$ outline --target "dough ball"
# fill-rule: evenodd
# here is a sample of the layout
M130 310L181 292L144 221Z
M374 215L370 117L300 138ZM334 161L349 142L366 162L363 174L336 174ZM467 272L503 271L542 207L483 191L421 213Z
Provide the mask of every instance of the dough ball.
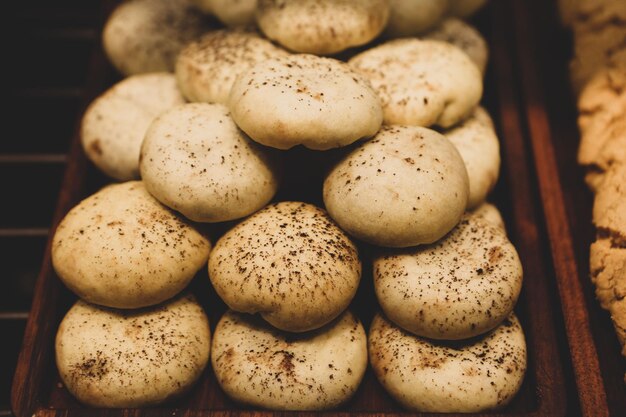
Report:
M487 202L485 202L480 205L471 211L472 215L482 218L490 223L495 226L501 229L506 233L506 229L504 221L500 212L498 208L494 205Z
M80 297L88 302L115 308L137 308L153 305L169 299L185 288L199 269L206 265L211 243L197 231L155 200L145 189L143 183L134 181L120 184L110 185L84 200L71 210L58 226L52 242L52 262L55 270L66 286Z
M360 280L361 266L356 247L329 217L325 211L309 204L297 202L283 202L270 206L250 217L225 234L217 243L209 261L209 275L214 288L229 307L236 311L247 313L259 313L268 322L279 329L294 332L302 332L318 328L328 323L346 309L356 292Z
M477 66L483 75L485 74L489 55L489 50L487 42L480 32L475 28L462 20L454 18L448 18L431 31L424 35L424 39L429 39L442 41L450 43L458 47L466 53Z
M60 376L66 388L81 402L94 407L117 408L131 408L153 406L179 396L189 390L202 373L209 360L210 342L210 332L208 320L202 308L192 296L184 296L155 307L137 310L115 310L96 306L80 300L69 311L61 323L56 338L56 361Z
M385 124L414 125L427 127L433 125L448 128L468 117L480 101L483 89L481 72L464 51L449 43L432 40L401 39L388 42L359 54L350 60L349 64L370 81L382 100Z
M297 145L303 145L310 149L323 150L345 146L363 138L373 136L380 128L383 116L379 98L369 83L347 65L337 60L309 55L294 55L265 61L238 76L230 93L229 106L234 120L251 138L262 144L280 149L288 149Z
M390 0L390 11L389 20L385 30L385 36L394 38L414 36L425 33L438 25L446 15L449 7L448 0Z
M226 107L218 104L194 103L176 107L162 115L154 121L147 132L141 151L140 171L148 191L163 204L178 211L191 220L201 222L221 222L244 217L260 209L272 199L278 188L278 170L275 156L249 139L233 122Z
M187 44L212 28L208 20L187 0L130 0L120 4L110 16L103 30L103 43L105 51L113 65L124 75L161 71L172 72L178 53Z
M364 45L379 35L387 23L389 15L389 0L259 0L258 11L256 16L259 27L269 39L276 41L292 51L322 55L333 54L354 46Z
M329 214L348 233L375 245L393 247L405 247L435 242L451 230L460 220L466 208L469 191L467 171L459 153L451 142L435 131L425 128L410 126L385 126L375 138L365 143L351 152L331 170L324 183L324 201Z
M521 290L523 273L522 266L515 248L508 240L504 231L485 220L472 214L467 214L456 228L445 237L432 245L385 253L375 258L373 271L375 291L380 304L387 317L396 324L406 330L417 335L434 339L458 340L473 337L491 330L504 320L513 310Z
M414 411L441 413L470 413L502 408L509 403L521 387L527 365L526 345L524 335L518 319L513 314L493 331L481 337L457 342L434 341L414 336L397 327L379 314L373 320L368 337L370 363L378 379L389 394L409 410Z
M177 105L184 103L184 99L178 89L175 77L167 73L152 73L132 76L116 84L95 100L84 114L81 126L81 137L84 150L89 159L103 172L116 180L125 181L139 178L139 156L141 144L150 123L161 113Z
M490 116L484 108L478 107L470 117L454 128L444 131L443 134L452 142L459 152L465 164L469 178L469 194L468 209L475 208L485 201L488 195L497 183L501 162L499 141Z
M228 396L239 402L255 407L277 410L325 410L337 407L352 397L361 382L367 366L367 344L365 331L357 318L349 310L322 329L300 335L290 334L276 330L259 319L231 311L227 311L216 327L213 343L212 364L219 383Z
M204 12L214 14L221 21L228 26L234 27L241 26L248 26L254 24L255 20L255 14L257 7L257 0L191 0L191 2Z
M252 67L256 64L268 59L288 55L288 53L260 36L254 32L239 30L221 30L208 33L198 40L185 47L179 56L176 66L176 76L183 95L192 102L209 102L227 104L230 91L237 76Z
M461 18L466 19L470 17L487 4L487 0L449 0L449 15Z

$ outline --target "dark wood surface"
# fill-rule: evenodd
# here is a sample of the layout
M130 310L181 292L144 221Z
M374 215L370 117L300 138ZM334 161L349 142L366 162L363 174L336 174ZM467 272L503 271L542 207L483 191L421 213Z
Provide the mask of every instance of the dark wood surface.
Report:
M589 299L590 288L584 286L581 266L570 256L561 257L553 238L568 239L576 244L568 234L555 234L554 217L568 196L566 186L553 205L546 198L545 179L536 177L536 170L537 146L551 145L549 134L537 140L537 131L531 129L529 106L544 106L542 101L529 101L527 87L541 82L523 72L535 71L541 66L520 66L518 60L533 51L525 51L531 36L516 17L520 7L528 14L532 6L521 0L498 0L478 16L476 23L489 39L492 57L487 77L484 103L493 115L501 139L503 166L500 180L492 198L503 213L511 239L518 249L525 271L523 291L516 309L526 333L530 366L520 393L507 408L487 415L522 416L607 415L613 395L605 393L600 376L606 378L606 369L593 348L598 336L589 332L589 321L598 317L570 311L567 302L561 303L556 283L562 278L564 262L570 273L578 271L580 289L586 298L585 311L591 311L593 299ZM49 246L38 281L13 384L12 405L16 416L208 416L219 417L230 415L245 417L276 416L311 416L315 413L278 413L245 409L227 399L219 388L210 366L193 390L182 398L161 408L138 410L96 410L83 407L61 386L54 362L53 343L58 324L75 298L60 282L51 269ZM300 200L321 204L321 181L327 168L342 151L323 153L294 148L288 155L286 182L276 198ZM107 182L86 160L75 134L54 222L54 226L72 206ZM360 415L383 416L407 414L386 394L369 369L364 382L352 400L338 411L323 413L334 416ZM367 327L377 307L368 262L374 248L359 244L365 267L361 287L351 306ZM115 76L99 49L94 54L88 73L88 89L84 97L84 105L115 80ZM213 291L204 268L191 284L215 326L225 307ZM571 330L578 331L588 347L578 353L568 345L574 343ZM215 225L207 227L214 240L230 225ZM103 2L103 17L110 10L112 2ZM541 162L555 165L555 160L549 158ZM558 182L551 185L561 188Z

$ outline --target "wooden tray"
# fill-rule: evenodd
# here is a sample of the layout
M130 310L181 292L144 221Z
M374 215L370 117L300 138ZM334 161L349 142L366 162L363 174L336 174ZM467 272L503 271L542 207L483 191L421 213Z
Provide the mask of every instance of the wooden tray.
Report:
M572 350L576 366L574 375L555 284L563 274L560 263L556 262L556 274L551 255L560 262L558 247L550 246L549 237L554 237L554 222L549 222L550 236L544 225L540 197L547 201L544 183L536 179L530 146L532 136L527 134L528 102L517 81L523 79L533 86L537 81L524 71L534 72L536 68L516 66L518 55L529 54L517 44L527 45L530 36L520 26L515 33L515 13L520 13L528 19L529 7L523 0L497 0L479 16L476 23L490 40L492 59L487 77L485 103L497 123L502 146L503 171L493 199L503 212L511 239L518 249L525 271L523 290L516 310L526 332L529 356L528 371L520 393L506 409L488 415L513 416L606 415L608 411L593 340L589 332L588 317L583 315L579 333L574 333L585 342L583 351ZM59 322L75 298L60 282L51 268L49 242L38 281L13 384L12 407L17 417L44 416L242 416L308 416L316 413L279 413L246 409L228 400L220 389L210 367L191 392L176 402L160 408L124 410L88 409L76 402L60 383L54 362L54 338ZM322 153L296 149L290 152L287 181L277 198L300 200L321 204L321 181L324 171L337 152ZM86 160L79 143L79 137L75 135L54 220L54 226L72 206L107 182ZM354 398L338 411L322 413L334 416L360 415L365 416L388 416L406 414L388 397L369 369L364 381ZM368 262L372 248L360 244L365 266L361 288L351 306L368 327L376 305ZM90 67L85 105L114 81L116 77L99 49L94 55ZM203 304L214 326L225 307L211 288L204 268L190 285ZM548 220L559 214L559 205L553 206L544 205ZM567 330L572 331L570 304L564 302ZM227 225L211 227L214 241ZM102 17L111 11L111 2L104 1ZM558 235L571 247L572 239L568 234ZM583 384L586 377L594 384L587 390ZM573 258L564 260L567 265L576 265ZM588 354L586 365L579 360ZM547 162L555 167L555 160ZM574 380L578 382L578 393Z

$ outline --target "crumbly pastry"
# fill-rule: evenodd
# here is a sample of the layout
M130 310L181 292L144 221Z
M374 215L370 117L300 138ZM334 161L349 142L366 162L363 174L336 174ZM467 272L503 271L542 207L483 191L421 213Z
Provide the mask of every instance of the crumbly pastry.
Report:
M181 395L188 390L200 376L208 363L210 347L210 332L208 320L202 308L192 296L181 296L169 302L152 308L136 310L117 310L99 307L80 300L71 308L61 323L56 338L56 361L60 376L66 388L81 402L94 407L119 408L145 407L159 404Z
M186 0L131 0L121 3L110 16L104 28L103 35L103 43L105 51L114 66L122 73L126 75L150 72L173 71L176 58L181 49L188 43L212 28L209 21L194 7Z
M487 4L487 0L449 0L449 15L461 18L466 19L470 17Z
M466 208L469 194L469 181L463 160L452 143L440 134L430 129L412 126L384 126L375 138L365 143L351 152L331 170L324 183L323 196L326 207L333 219L348 233L375 245L393 247L406 247L435 242L451 230L460 220Z
M183 290L199 269L206 264L210 248L210 241L149 195L141 182L134 181L109 186L84 200L71 210L58 226L52 242L52 262L55 270L65 285L80 297L89 302L115 308L139 308L159 303L172 297Z
M596 288L596 295L603 308L609 311L619 340L623 348L622 354L626 356L626 244L615 240L609 235L601 234L598 240L591 245L590 252L590 266L591 278Z
M227 104L229 94L236 77L258 63L268 59L287 55L288 53L267 40L260 37L256 32L240 30L219 30L208 33L198 40L185 47L179 56L176 65L176 76L180 88L183 94L190 102L207 102Z
M349 311L321 329L301 335L294 335L279 331L254 317L229 311L222 317L215 330L212 351L212 363L218 382L227 395L237 401L255 407L277 410L325 410L335 408L349 400L358 388L367 367L367 343L365 331L357 318Z
M585 178L587 183L594 192L600 187L604 179L605 173L612 166L616 164L626 164L626 103L626 67L622 68L611 67L603 69L594 76L583 90L579 99L578 105L580 113L578 121L581 135L581 140L578 155L578 162L588 167L589 171Z
M388 318L397 325L414 334L434 339L457 340L477 336L493 329L512 312L521 290L523 271L517 252L502 229L469 212L462 220L460 224L446 236L434 244L400 251L388 251L374 258L373 265L374 286L379 303Z
M380 128L382 121L382 110L379 98L369 83L347 65L337 60L309 55L293 55L288 57L267 60L242 73L235 81L230 94L229 105L233 118L240 128L256 141L262 144L280 149L288 149L297 145L303 145L311 149L324 150L348 145L360 139L373 136Z
M498 138L490 116L484 108L478 107L470 117L455 127L443 132L444 136L453 143L459 152L465 164L469 179L469 192L468 209L474 208L484 202L498 180L500 167L500 151Z
M449 7L448 0L390 0L390 7L389 20L384 32L387 37L394 38L415 36L426 32L434 28L443 20L447 13Z
M501 229L506 233L506 229L504 221L500 212L496 206L488 202L484 202L476 208L471 211L472 215L483 218L495 226Z
M377 315L371 325L368 340L370 363L378 379L386 390L408 410L427 412L478 412L502 408L508 404L521 387L527 365L526 344L522 328L517 318L513 314L493 331L481 337L457 342L432 341L409 334L393 324L381 315Z
M175 77L168 73L151 73L132 76L116 84L91 103L84 115L81 126L81 139L84 150L89 159L103 172L117 180L124 181L139 178L139 154L142 141L150 123L161 113L185 101L177 87Z
M574 92L578 94L590 79L599 71L608 66L615 66L621 68L626 68L626 32L623 25L620 21L610 21L603 25L590 27L584 26L574 31L575 46L574 47L574 56L570 64L570 74Z
M228 26L235 27L248 26L254 24L255 20L255 14L257 7L257 0L191 0L199 9L207 13L214 14L221 21Z
M364 45L379 35L387 23L389 15L389 0L259 0L258 9L256 16L259 27L269 39L276 41L290 50L297 52L324 55L333 54L354 46Z
M236 311L247 313L258 313L268 322L279 329L294 332L302 332L318 328L328 323L346 309L356 292L360 280L361 266L356 247L341 229L336 226L325 211L312 205L298 202L282 202L270 206L250 217L225 234L217 243L209 259L209 275L215 290L228 306Z
M483 75L485 73L488 61L489 52L487 43L483 36L477 29L462 20L455 18L448 18L432 30L424 35L424 39L441 40L452 44L463 50L477 66Z
M621 164L617 164L607 171L604 179L596 194L593 209L593 222L599 233L605 235L611 239L615 245L626 247L626 165Z
M226 107L219 104L189 103L170 110L155 120L148 130L141 151L140 170L146 189L162 203L180 212L189 219L200 222L220 222L244 217L260 209L271 200L278 188L278 161L275 155L250 140L233 122Z
M401 39L388 42L359 54L350 60L349 64L369 79L382 100L385 124L428 126L435 125L448 128L469 116L479 102L483 92L482 75L479 69L463 51L450 43L432 40Z

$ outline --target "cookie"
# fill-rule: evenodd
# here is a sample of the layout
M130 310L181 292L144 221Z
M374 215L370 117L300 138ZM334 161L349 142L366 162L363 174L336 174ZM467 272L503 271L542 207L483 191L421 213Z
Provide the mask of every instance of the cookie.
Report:
M209 259L209 273L211 281L217 293L232 310L247 313L258 313L274 327L291 332L302 332L316 329L330 322L346 309L356 292L360 280L361 266L356 247L342 230L338 228L323 210L309 204L297 202L282 202L267 207L244 221L225 234L217 243Z
M487 4L487 0L449 0L449 15L465 19L469 18Z
M502 229L473 214L466 214L460 224L446 236L434 244L400 251L388 251L374 258L373 271L375 291L379 302L386 316L397 325L416 335L434 339L457 340L477 336L493 329L512 312L521 290L523 273L518 254Z
M101 171L117 180L125 181L139 178L139 154L142 141L150 123L161 113L184 102L173 75L168 73L152 73L132 76L116 84L91 103L84 115L81 126L81 141L86 155Z
M368 339L370 363L377 378L389 394L408 410L426 412L453 412L470 413L502 408L510 402L522 385L527 363L526 344L522 328L517 318L513 314L493 331L481 337L457 342L446 342L424 339L410 334L397 327L381 315L377 315L371 324Z
M346 312L334 321L321 329L301 335L294 335L279 331L254 317L229 311L222 317L215 330L212 349L212 363L218 382L227 395L236 401L254 407L276 410L326 410L335 408L349 400L356 391L364 375L367 365L367 343L365 331L357 318L351 312Z
M177 55L184 46L204 33L212 29L212 24L187 0L129 0L119 5L110 16L103 30L103 46L108 57L114 66L124 75L161 71L172 72Z
M590 252L590 268L591 278L595 286L596 295L603 308L609 311L619 340L623 348L622 354L626 356L626 246L623 241L617 240L602 232L598 240L591 245Z
M469 194L469 181L463 160L452 143L440 134L430 129L412 126L385 126L375 137L352 151L331 170L324 182L323 198L330 215L342 228L352 235L375 245L391 247L406 247L435 242L451 230L460 220L466 208Z
M491 118L484 108L478 107L470 117L454 128L444 131L443 135L457 148L465 164L469 179L469 192L468 209L475 208L485 201L487 196L494 187L498 179L501 161L499 143Z
M120 184L110 185L84 200L71 210L59 224L52 241L52 262L55 270L65 285L80 297L88 302L114 308L137 308L153 305L169 299L185 288L199 269L206 264L211 242L149 195L141 182L134 181Z
M424 39L429 39L442 41L450 43L458 47L464 51L477 66L484 76L488 61L489 52L487 42L479 31L475 28L462 20L455 18L447 18L431 31L423 35Z
M471 211L472 215L476 216L488 221L493 225L501 229L506 233L506 229L504 221L500 212L496 206L490 203L486 202L480 205L476 208Z
M575 30L592 30L610 22L622 22L626 20L626 5L623 1L601 0L576 0L575 5L570 5L569 8L574 8L573 23Z
M626 68L626 31L620 21L611 21L603 25L597 27L589 28L585 27L574 31L574 56L570 64L570 76L574 92L578 94L586 84L597 72L602 70L605 66L617 66L621 68Z
M626 165L618 164L607 171L604 179L596 194L593 207L593 222L599 233L603 234L610 238L616 246L626 247Z
M180 88L183 94L190 102L207 102L227 104L229 94L236 77L258 63L268 59L288 55L285 51L262 38L255 32L239 30L221 30L208 33L198 40L185 47L179 56L176 65L176 76Z
M214 14L222 22L228 26L233 27L248 26L255 23L255 14L257 7L257 0L191 0L199 9L207 13Z
M226 107L220 104L190 103L172 109L155 120L147 131L141 150L140 171L147 190L162 203L192 220L200 222L222 222L247 216L265 206L272 198L278 189L279 175L279 162L275 155L250 140L233 122Z
M258 26L268 38L295 52L323 55L333 54L355 46L364 45L379 35L387 23L389 15L389 0L259 0L258 10L256 15Z
M208 363L210 347L210 332L208 320L202 308L192 296L184 296L155 307L133 311L108 309L79 301L69 310L59 327L56 338L56 362L63 385L81 402L93 407L116 408L146 407L163 403L188 391L201 374Z
M390 7L389 20L384 32L387 37L394 38L415 36L426 32L434 28L443 20L447 13L449 7L448 0L390 0Z
M462 50L452 44L433 40L401 39L386 43L361 53L351 59L348 63L370 81L382 100L385 124L415 125L427 127L433 125L448 128L469 116L481 99L483 88L481 71Z
M308 55L294 55L286 57L268 60L258 64L237 77L230 94L229 107L236 124L254 140L262 144L280 149L288 149L298 144L314 150L325 150L348 145L360 139L373 136L380 128L382 121L382 110L379 98L369 83L345 64L336 60Z

